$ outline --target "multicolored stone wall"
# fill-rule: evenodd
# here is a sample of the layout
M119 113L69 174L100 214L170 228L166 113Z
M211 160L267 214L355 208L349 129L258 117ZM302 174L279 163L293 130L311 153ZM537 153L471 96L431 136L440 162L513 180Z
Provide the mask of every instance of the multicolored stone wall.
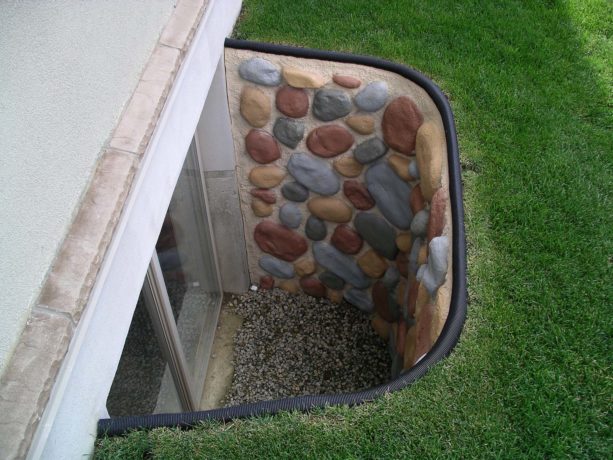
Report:
M278 288L349 303L372 316L372 327L389 343L395 374L414 365L428 351L440 333L448 313L451 288L451 218L448 191L447 152L442 120L433 102L423 89L397 74L365 66L226 49L226 73L240 193L252 282L264 289Z

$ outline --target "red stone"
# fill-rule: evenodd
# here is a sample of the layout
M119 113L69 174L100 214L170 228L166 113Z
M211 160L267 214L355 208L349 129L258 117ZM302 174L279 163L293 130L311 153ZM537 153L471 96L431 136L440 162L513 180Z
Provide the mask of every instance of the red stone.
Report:
M308 136L306 143L310 151L319 156L326 158L334 157L348 150L353 145L354 139L352 134L342 126L334 124L320 126L311 131Z
M263 164L270 163L280 158L280 150L277 142L272 135L265 131L260 129L252 129L247 135L245 139L245 145L247 151L254 161Z
M396 347L396 353L403 358L404 354L405 347L407 332L407 323L402 318L397 324Z
M372 296L373 302L375 306L376 313L387 322L393 322L395 318L393 314L389 308L389 292L387 288L382 281L378 281L374 283L372 290Z
M430 350L432 343L431 330L435 305L431 304L426 304L421 309L416 325L416 335L415 360L419 359L419 358Z
M276 203L276 197L275 193L271 190L267 189L258 188L256 189L252 189L250 192L252 196L258 198L268 204L272 204Z
M414 280L409 289L407 304L406 306L408 315L409 317L414 318L416 305L419 289L419 282Z
M401 96L394 99L387 107L383 115L382 124L383 137L386 144L393 149L406 155L412 154L415 148L415 144L417 131L423 121L423 116L418 108L412 100L405 96Z
M267 275L261 277L259 287L264 290L269 290L273 288L274 286L274 278L271 276Z
M414 187L411 191L409 199L410 208L414 215L425 208L425 200L422 192L421 187L418 183L418 185Z
M286 227L268 220L264 220L255 227L254 234L254 239L261 250L283 260L292 262L302 255L307 251L308 247L306 239L296 232Z
M305 293L314 297L326 297L326 288L321 281L315 278L309 277L310 278L305 277L300 279L300 285L302 289Z
M331 237L331 244L339 250L347 254L357 254L363 246L363 240L358 233L346 224L341 224L336 227Z
M343 185L343 191L345 195L353 205L356 208L360 210L367 210L372 208L376 203L365 186L360 182L356 180L346 180Z
M333 77L333 81L340 86L347 88L357 88L362 84L361 80L355 77L344 75L335 74Z
M294 118L298 118L303 117L307 114L309 106L309 100L307 92L303 89L294 88L289 86L284 86L277 91L276 96L276 108L285 115Z
M427 240L430 241L435 237L441 236L442 234L445 222L445 213L447 200L447 196L446 192L443 188L439 188L433 196L431 201L431 205L427 231Z
M403 252L399 252L396 258L396 262L397 268L402 276L406 278L407 276L408 278L408 254Z

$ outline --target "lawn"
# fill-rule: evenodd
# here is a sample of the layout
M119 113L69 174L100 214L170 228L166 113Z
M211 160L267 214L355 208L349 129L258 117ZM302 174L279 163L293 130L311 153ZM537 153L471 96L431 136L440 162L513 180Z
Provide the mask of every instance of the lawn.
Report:
M372 55L413 66L433 79L449 97L456 118L461 154L468 250L469 315L460 341L453 354L411 387L357 408L330 408L309 414L292 413L224 424L206 424L192 431L161 429L98 441L96 458L284 458L603 458L612 456L613 358L613 4L609 1L492 1L248 0L234 35L239 38Z

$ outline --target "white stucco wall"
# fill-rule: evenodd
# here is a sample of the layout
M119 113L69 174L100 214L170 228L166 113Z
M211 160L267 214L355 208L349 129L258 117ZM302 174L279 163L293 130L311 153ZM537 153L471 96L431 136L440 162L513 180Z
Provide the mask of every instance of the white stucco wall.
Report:
M6 365L51 263L75 212L101 149L115 125L137 82L141 72L174 7L175 0L95 0L11 1L3 0L0 4L0 210L0 374Z

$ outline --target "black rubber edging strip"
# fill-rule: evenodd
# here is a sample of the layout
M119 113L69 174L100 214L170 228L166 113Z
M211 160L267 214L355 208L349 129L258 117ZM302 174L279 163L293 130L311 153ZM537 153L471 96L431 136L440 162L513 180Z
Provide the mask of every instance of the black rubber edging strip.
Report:
M233 419L276 414L283 411L306 411L327 406L342 405L354 406L371 401L382 395L404 388L427 373L428 369L449 354L458 341L465 320L467 309L466 278L466 253L462 191L458 145L453 114L445 95L431 80L419 72L406 66L373 57L353 55L344 53L293 47L226 38L225 47L279 55L363 65L393 72L410 80L423 88L432 99L440 113L445 131L448 156L449 186L452 220L452 292L448 317L439 337L428 353L414 366L389 382L367 390L344 394L301 396L195 412L120 417L98 420L98 436L118 436L135 429L149 429L165 427L191 428L203 421L229 421Z

